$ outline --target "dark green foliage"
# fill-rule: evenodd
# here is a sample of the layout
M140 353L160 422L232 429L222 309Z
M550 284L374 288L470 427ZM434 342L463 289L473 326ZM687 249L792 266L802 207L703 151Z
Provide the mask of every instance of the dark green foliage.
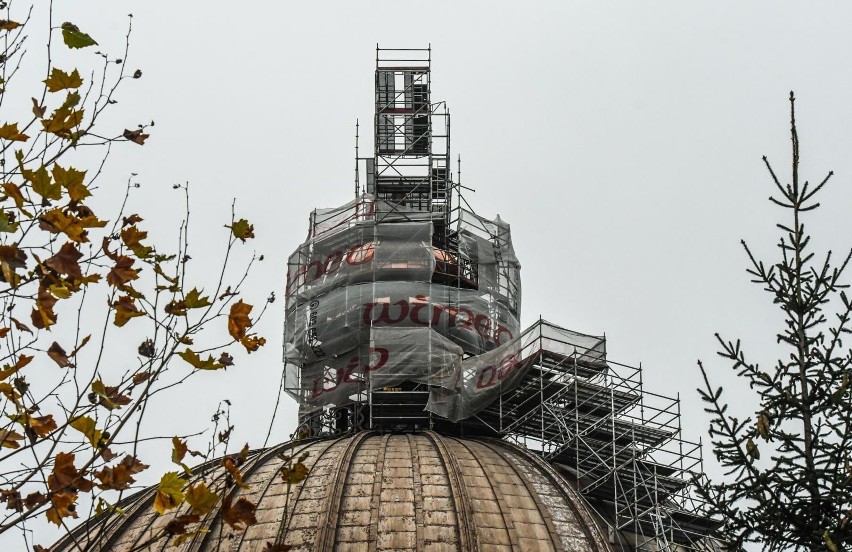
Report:
M712 417L709 430L715 456L726 470L727 478L699 489L714 514L725 518L723 537L730 539L732 549L741 549L744 543L757 542L766 550L825 550L836 551L852 549L852 390L852 351L842 343L848 333L852 306L841 282L852 252L835 263L830 252L820 261L814 255L802 219L820 206L815 198L831 177L831 171L816 187L799 181L799 145L795 121L794 96L791 92L792 183L782 185L765 157L764 161L779 194L769 199L785 211L777 261L763 263L743 241L749 261L748 273L784 313L784 324L776 336L782 354L769 368L747 359L738 340L730 341L716 335L721 347L718 354L730 362L733 370L756 393L757 403L753 416L740 421L730 414L723 390L711 386L705 367L699 362L705 386L698 391Z

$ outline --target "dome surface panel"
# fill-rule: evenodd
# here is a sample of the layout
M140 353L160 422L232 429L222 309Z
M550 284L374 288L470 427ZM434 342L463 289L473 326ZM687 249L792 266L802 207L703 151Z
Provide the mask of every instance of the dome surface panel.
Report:
M268 542L283 542L302 552L361 551L415 551L442 552L475 550L608 551L609 547L582 499L549 465L531 453L502 441L449 438L432 432L382 435L365 432L348 437L291 443L253 453L241 467L247 488L236 490L233 500L245 498L256 504L256 524L239 533L221 525L221 516L212 511L202 522L204 531L172 550L200 552L210 550L239 552L262 550ZM155 489L147 489L125 502L126 516L90 520L57 545L54 550L72 550L81 545L93 550L161 550L163 540L146 547L145 542L159 535L174 515L159 516L151 509ZM296 456L309 453L305 465L311 470L304 482L288 486L279 473L284 463L281 454ZM218 460L196 469L213 487L228 476Z

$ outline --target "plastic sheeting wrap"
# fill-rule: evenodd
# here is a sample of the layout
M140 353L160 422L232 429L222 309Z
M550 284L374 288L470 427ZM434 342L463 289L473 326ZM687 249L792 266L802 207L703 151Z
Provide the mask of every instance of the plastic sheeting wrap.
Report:
M457 231L458 251L439 248L433 238L433 213L400 209L386 202L364 196L337 209L317 209L312 213L308 239L288 259L284 339L285 389L306 408L339 405L364 398L362 391L413 381L452 393L462 392L463 357L501 350L519 335L520 285L519 264L512 249L509 226L498 219L493 222L462 210Z
M316 240L309 240L293 253L288 262L288 272L286 286L286 298L288 307L328 292L332 289L359 283L376 281L412 281L429 282L435 266L434 251L432 247L432 224L428 222L382 224L362 223Z
M304 362L308 363L349 351L368 341L371 329L387 327L426 327L438 332L459 345L468 354L479 354L497 347L513 338L519 332L519 323L509 309L494 299L475 290L460 289L420 282L376 282L350 285L340 288L289 309L286 318L284 339Z
M604 337L591 336L567 330L543 321L539 321L512 340L489 352L464 360L461 365L461 372L454 388L432 388L426 410L455 422L474 415L490 404L503 392L511 390L524 376L532 364L531 360L541 351L546 351L556 356L606 368L606 346Z
M316 406L332 404L340 405L351 401L369 385L374 389L399 384L407 380L434 386L452 387L461 369L462 349L430 328L374 328L370 333L370 342L340 355L304 365L301 372L302 394L304 402Z

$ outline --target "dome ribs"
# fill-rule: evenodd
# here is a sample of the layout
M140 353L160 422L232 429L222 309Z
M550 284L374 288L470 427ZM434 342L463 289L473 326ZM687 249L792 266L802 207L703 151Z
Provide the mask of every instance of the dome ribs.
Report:
M411 435L406 435L407 444L410 450L411 465L412 471L412 487L414 502L413 502L415 521L415 540L416 550L424 550L424 526L425 522L423 512L423 504L424 504L422 484L422 476L420 470L420 458L416 444L412 439Z
M290 491L285 498L284 511L278 528L276 542L284 542L288 534L292 524L293 514L291 510L291 504L298 504L305 486L304 483L291 486ZM308 451L315 455L313 459L309 456L306 463L310 471L308 476L309 478L314 469L320 470L323 464L326 460L326 454L332 449L332 445L341 443L342 437L328 443L326 447L317 454L314 450ZM300 454L304 451L299 451Z
M330 493L326 502L326 506L320 514L316 539L315 552L333 552L335 547L335 538L338 527L342 499L346 481L355 453L371 435L375 435L371 432L362 432L351 438L338 464L338 468L333 475L333 479L329 487Z
M158 516L150 506L155 487L133 495L121 503L129 514L120 518L102 517L74 531L76 539L57 548L62 551L105 550L120 552L156 552L173 549L180 552L230 552L263 550L267 542L291 545L293 552L508 552L516 551L608 552L612 550L584 500L557 471L534 453L497 439L446 437L432 431L381 434L374 432L293 442L252 453L241 468L248 489L230 487L232 500L243 497L257 504L257 523L241 531L232 531L223 524L219 509L212 512L199 523L207 532L175 548L162 539L152 540L173 516ZM310 471L306 479L290 486L279 476L285 455L297 457L308 452L306 464ZM219 458L199 466L193 471L221 493L227 473ZM173 514L185 513L185 505Z
M507 456L515 460L515 464L525 472L525 477L535 490L534 494L544 502L550 502L547 506L563 540L567 536L570 541L565 547L572 552L576 551L607 552L611 549L598 524L589 512L592 508L581 494L576 491L551 465L536 454L510 442L489 438L479 438L478 441L491 444L505 449ZM571 533L577 534L579 528L583 541L570 537ZM555 497L548 489L555 489L561 496ZM569 509L569 515L561 514L560 510Z
M534 488L531 482L517 467L515 463L507 462L507 466L514 472L518 480L524 487L537 508L543 522L549 532L551 544L556 552L566 552L566 548L563 545L558 532L555 526L551 510L543 501L540 495L540 491ZM499 456L500 454L495 447L487 442L482 442L482 445L489 449L494 454Z
M477 552L481 550L478 530L474 520L474 513L466 487L462 477L462 472L454 456L449 453L444 439L437 433L429 431L423 434L433 445L440 456L441 462L447 476L447 482L449 486L456 513L459 540L458 545L458 550Z
M507 498L506 492L512 492L507 486L508 482L501 468L506 469L496 462L491 451L481 450L475 455L470 447L473 443L455 439L448 439L449 446L462 469L462 476L469 494L476 507L474 509L474 522L477 528L487 528L481 535L482 543L488 550L534 550L539 548L522 547ZM486 456L489 463L482 463ZM500 488L495 488L495 481ZM483 456L480 452L487 452Z
M255 473L260 472L264 475L266 480L257 481L257 485L263 484L263 489L256 502L257 508L255 513L258 520L258 524L250 526L239 535L239 548L245 542L258 541L262 547L269 539L268 524L277 526L277 537L275 542L281 542L285 533L285 526L289 519L290 501L292 493L296 493L295 503L303 489L303 485L289 485L277 476L285 462L278 459L279 455L284 454L296 459L307 450L311 453L305 461L306 466L310 469L317 464L327 451L341 439L337 440L326 442L324 447L318 450L320 443L304 442L298 441L275 447L271 454L266 456L265 461L256 467ZM281 491L276 493L269 493L273 488ZM273 457L277 460L274 464L269 462ZM283 497L283 509L280 502ZM193 552L200 549L192 548Z

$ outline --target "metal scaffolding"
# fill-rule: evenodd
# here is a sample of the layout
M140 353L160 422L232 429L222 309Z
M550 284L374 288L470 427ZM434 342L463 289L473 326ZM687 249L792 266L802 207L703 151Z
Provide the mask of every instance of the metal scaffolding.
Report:
M340 208L313 211L308 239L289 259L286 289L285 348L286 391L300 403L300 429L310 435L340 435L364 430L407 431L435 430L443 434L504 439L535 452L559 468L608 524L612 542L627 550L718 550L714 536L720 522L702 514L704 509L691 490L702 475L701 445L682 438L679 400L644 390L641 369L607 360L605 338L576 333L542 320L520 332L520 267L512 248L509 226L498 218L490 220L472 213L450 171L450 119L445 103L431 101L431 49L376 49L374 156L356 158L356 198Z

